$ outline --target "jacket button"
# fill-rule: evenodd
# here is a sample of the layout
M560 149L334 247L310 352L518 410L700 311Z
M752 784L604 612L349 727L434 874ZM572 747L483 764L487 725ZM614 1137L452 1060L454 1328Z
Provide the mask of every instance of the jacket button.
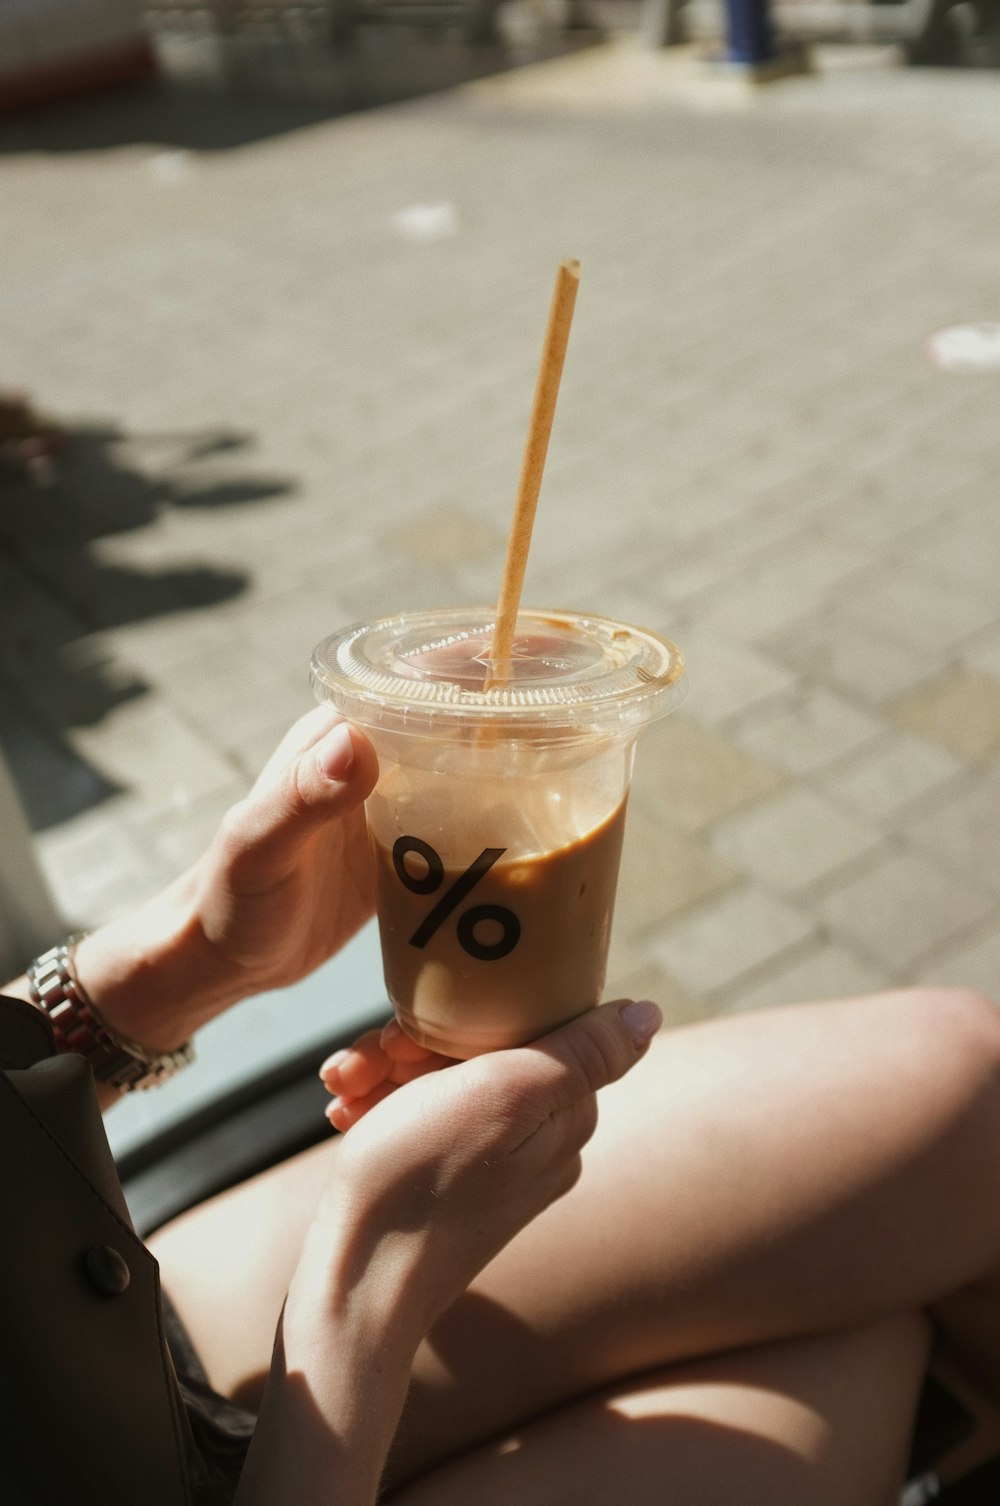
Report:
M120 1296L128 1288L130 1281L130 1270L123 1256L112 1247L105 1245L95 1245L87 1250L83 1257L83 1266L88 1279L97 1292L108 1297Z

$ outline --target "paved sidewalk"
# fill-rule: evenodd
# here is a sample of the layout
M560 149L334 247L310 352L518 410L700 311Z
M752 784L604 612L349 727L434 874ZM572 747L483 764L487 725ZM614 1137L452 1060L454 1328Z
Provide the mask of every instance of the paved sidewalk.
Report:
M609 983L665 999L674 1019L920 979L1000 984L1000 513L1000 375L956 376L933 368L922 343L939 326L1000 317L1000 75L899 70L859 52L830 52L828 70L751 95L697 78L686 58L649 58L620 42L411 102L190 153L163 139L44 151L17 125L0 127L3 381L25 386L80 431L75 452L49 488L0 480L0 734L37 832L41 859L68 918L93 923L161 884L196 853L295 715L310 705L304 670L313 642L346 620L410 606L494 599L555 262L577 255L585 267L525 593L533 602L613 612L668 630L689 655L689 699L641 744Z

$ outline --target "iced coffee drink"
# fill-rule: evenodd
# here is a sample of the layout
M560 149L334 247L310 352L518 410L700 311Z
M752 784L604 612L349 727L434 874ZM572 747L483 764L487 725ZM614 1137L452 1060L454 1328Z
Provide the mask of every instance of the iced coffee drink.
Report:
M679 651L658 635L602 619L526 612L519 615L514 654L500 686L489 689L490 616L485 611L413 615L349 629L319 645L312 664L314 689L369 732L380 758L380 779L366 806L377 876L377 908L387 991L401 1025L415 1040L451 1056L466 1057L531 1040L598 1003L603 989L635 742L641 727L676 704L683 667Z
M526 1041L599 1002L603 987L624 828L625 800L593 826L574 833L550 791L539 792L535 806L513 804L508 785L479 783L465 812L448 812L454 838L448 849L464 856L446 864L433 844L401 831L392 780L385 794L372 800L369 817L376 862L382 951L387 989L406 1032L424 1044L462 1056ZM443 824L433 816L420 827L440 833ZM578 823L584 829L593 818L593 811Z

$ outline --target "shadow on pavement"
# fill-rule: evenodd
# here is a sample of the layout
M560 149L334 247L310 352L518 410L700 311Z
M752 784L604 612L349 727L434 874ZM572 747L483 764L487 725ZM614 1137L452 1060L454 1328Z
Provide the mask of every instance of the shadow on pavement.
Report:
M116 788L73 750L70 729L96 725L114 708L148 690L146 682L123 669L99 638L102 630L172 613L189 612L239 596L249 582L244 572L171 562L169 530L152 531L175 508L225 509L233 505L279 498L292 490L291 481L234 475L231 461L251 444L248 436L224 430L184 435L130 436L111 426L92 425L75 429L46 486L10 465L0 471L0 738L28 815L37 830L63 821L116 792ZM150 528L144 566L114 558L114 537Z
M596 42L602 34L593 27L544 31L521 42L470 43L451 31L389 24L360 28L350 41L334 44L317 35L289 35L273 30L248 28L226 37L210 30L161 31L155 42L161 71L148 81L66 101L25 109L0 120L0 153L92 151L133 143L191 150L226 150L307 127L327 119L440 92L480 78L567 53Z

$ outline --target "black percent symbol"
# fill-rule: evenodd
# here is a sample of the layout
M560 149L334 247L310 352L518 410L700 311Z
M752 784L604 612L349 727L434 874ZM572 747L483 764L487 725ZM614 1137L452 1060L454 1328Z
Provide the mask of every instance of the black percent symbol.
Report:
M466 953L479 960L490 961L505 957L517 946L521 933L520 921L509 908L492 904L479 904L466 909L459 917L456 929L457 939ZM392 854L394 869L401 883L414 894L432 894L442 887L445 877L444 865L439 855L430 844L414 836L401 836L394 844ZM489 848L483 850L471 865L448 887L409 939L409 944L422 949L507 849ZM495 942L485 943L476 938L475 929L478 923L491 921L501 926L501 935ZM419 855L428 870L422 877L415 877L406 867L406 858L411 854Z

